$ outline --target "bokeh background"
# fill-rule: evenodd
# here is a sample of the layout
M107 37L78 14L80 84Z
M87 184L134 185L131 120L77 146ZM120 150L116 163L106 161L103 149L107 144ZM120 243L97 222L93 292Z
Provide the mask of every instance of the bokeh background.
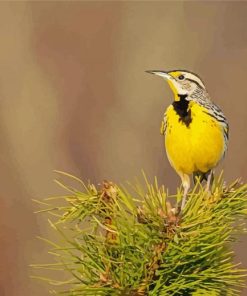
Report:
M1 165L0 208L0 296L40 296L48 295L47 285L28 278L32 272L27 265L37 262L46 262L46 250L43 244L36 239L37 235L49 235L46 218L32 213L38 208L30 199L44 197L61 192L53 182L55 169L69 172L85 180L89 179L97 183L106 178L121 183L141 175L141 169L145 170L148 176L156 176L173 191L179 184L179 179L170 167L163 150L163 140L158 131L165 107L171 102L172 94L165 82L144 72L149 69L189 69L201 75L212 97L223 109L230 122L230 137L229 150L223 165L226 180L231 180L241 176L245 181L247 174L246 160L247 130L247 2L162 2L0 2L0 156ZM244 236L237 248L237 261L241 261L247 268L247 240Z

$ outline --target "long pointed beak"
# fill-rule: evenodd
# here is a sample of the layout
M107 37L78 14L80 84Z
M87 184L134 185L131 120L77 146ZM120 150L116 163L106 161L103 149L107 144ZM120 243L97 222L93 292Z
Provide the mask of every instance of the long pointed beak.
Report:
M151 70L145 72L156 75L161 77L165 79L168 83L171 89L175 95L175 101L178 100L179 100L178 91L180 94L184 94L184 91L182 90L180 85L178 81L171 75L168 72L156 70Z
M164 78L168 80L171 80L173 77L171 75L164 71L156 70L150 70L146 71L147 73L152 74L159 76L162 76L160 77Z

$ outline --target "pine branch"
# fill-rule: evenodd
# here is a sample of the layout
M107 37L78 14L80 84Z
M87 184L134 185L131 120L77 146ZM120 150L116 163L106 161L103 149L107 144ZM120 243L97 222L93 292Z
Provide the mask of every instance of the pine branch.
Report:
M67 195L49 198L40 203L43 208L41 212L45 211L51 215L50 225L62 238L61 244L49 241L52 248L51 252L54 256L54 263L48 264L32 265L36 268L49 269L55 270L56 274L60 271L67 271L71 278L64 282L48 280L51 285L62 285L54 293L68 296L91 295L131 295L135 296L174 295L216 295L238 295L245 282L246 271L232 262L234 254L231 247L241 233L245 231L247 211L247 184L241 184L238 180L227 186L223 184L222 176L214 182L211 196L205 191L199 182L189 195L189 200L180 220L176 216L164 186L159 186L157 180L152 185L146 180L145 187L139 184L132 186L127 190L110 182L105 181L99 190L93 185L86 185L75 177L62 173L65 176L73 178L82 187L82 191L56 182L67 191ZM180 199L181 194L178 192L175 198Z

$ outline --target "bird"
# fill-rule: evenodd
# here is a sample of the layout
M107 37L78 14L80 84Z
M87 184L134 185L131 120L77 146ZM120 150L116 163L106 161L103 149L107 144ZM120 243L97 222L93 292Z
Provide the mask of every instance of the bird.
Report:
M167 108L164 114L161 126L160 131L164 138L166 152L169 162L181 179L183 190L183 194L181 202L181 206L178 207L180 213L184 208L187 201L187 196L191 186L191 175L195 183L198 178L200 182L206 180L206 191L211 193L211 188L214 176L214 169L224 157L227 150L229 135L229 125L225 115L220 108L211 99L201 78L196 74L187 70L173 70L169 71L151 70L145 72L147 72L161 77L165 79L173 92L174 98L173 102Z

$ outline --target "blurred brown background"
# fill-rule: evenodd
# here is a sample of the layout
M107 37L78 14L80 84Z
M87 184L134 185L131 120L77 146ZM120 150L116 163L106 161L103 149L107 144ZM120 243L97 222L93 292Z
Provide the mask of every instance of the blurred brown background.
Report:
M242 176L246 181L247 171L246 167L247 47L247 2L228 2L0 2L0 135L1 186L0 229L0 296L41 296L48 295L47 285L28 279L31 272L28 265L35 262L46 262L46 249L34 236L47 234L48 228L45 217L34 215L36 207L30 198L40 198L60 192L53 182L54 169L64 170L87 180L98 182L105 178L117 181L133 180L143 168L150 177L155 175L173 191L179 184L179 179L170 167L163 150L163 138L158 134L164 108L171 102L172 94L165 82L143 72L149 69L188 69L200 74L204 80L212 97L223 109L230 122L230 142L228 154L223 164L226 181ZM237 247L238 258L247 268L246 241L245 237Z

